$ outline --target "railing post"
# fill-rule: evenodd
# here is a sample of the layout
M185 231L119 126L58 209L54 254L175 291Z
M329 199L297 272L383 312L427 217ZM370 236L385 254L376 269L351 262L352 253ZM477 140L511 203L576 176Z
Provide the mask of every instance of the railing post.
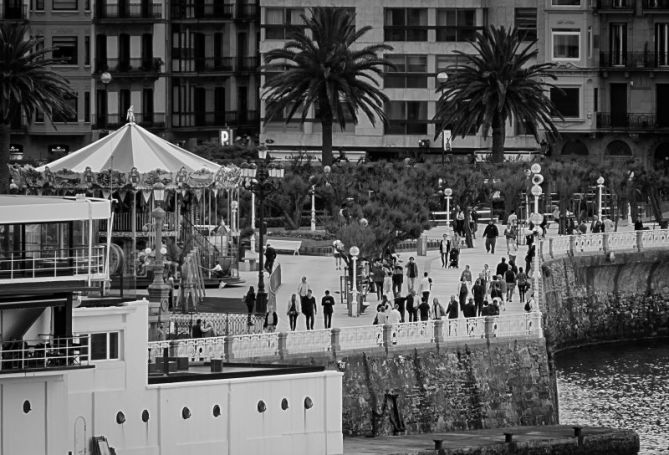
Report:
M638 252L642 252L643 250L643 231L639 230L641 231L636 231L636 245Z
M229 335L224 337L224 356L226 361L229 362L233 360L234 359L233 350L234 337Z
M388 353L389 349L389 348L392 344L392 333L393 327L391 324L387 323L383 325L383 337L384 347L386 354Z
M288 334L285 332L282 332L278 333L278 350L279 356L281 360L285 360L286 359L288 355L287 346L287 338Z
M488 339L493 338L495 337L494 330L495 317L493 316L485 316L485 338Z
M331 347L331 351L334 359L335 358L336 360L336 356L340 353L341 349L340 342L340 335L341 329L339 328L332 328L331 331L331 341L330 339Z
M609 237L610 233L605 232L603 233L602 234L602 246L604 254L608 254L610 252L609 243Z
M436 319L438 320L434 320L434 340L438 347L445 342L445 337L444 339L443 333L444 323L445 325L444 319Z
M569 250L568 252L570 256L574 256L575 255L576 243L576 237L575 235L571 235L569 241Z

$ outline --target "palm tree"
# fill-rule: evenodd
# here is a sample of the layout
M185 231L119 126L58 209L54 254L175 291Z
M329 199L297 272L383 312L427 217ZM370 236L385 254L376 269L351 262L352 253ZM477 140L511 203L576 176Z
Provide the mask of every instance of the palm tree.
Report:
M269 73L274 72L265 82L266 107L265 124L273 118L283 118L288 123L299 110L303 124L312 108L322 125L322 160L324 165L332 164L333 123L337 123L343 130L348 122L358 123L357 111L361 110L374 125L377 117L385 121L384 104L388 99L379 87L379 80L385 67L393 65L376 54L393 49L386 45L372 45L359 49L354 45L372 27L366 26L356 30L354 16L343 8L322 7L310 9L311 17L301 16L305 24L304 29L292 33L283 48L272 50L266 54L264 70Z
M12 121L23 114L29 123L36 112L42 111L50 120L54 114L73 114L72 110L66 101L72 92L66 79L59 74L51 70L50 66L60 62L44 56L50 49L38 49L40 42L37 38L30 36L30 29L23 24L1 23L0 28L0 193L7 193L9 185L9 172L8 165L9 157L10 129Z
M492 157L495 162L503 162L504 154L505 130L508 120L512 119L520 124L539 141L538 131L539 127L554 137L558 133L552 117L559 114L546 93L554 85L543 81L543 79L557 79L551 71L554 63L530 64L537 56L536 41L524 44L516 29L497 28L493 26L478 32L472 44L476 52L472 55L459 51L454 51L459 57L460 63L447 68L448 78L436 89L440 93L435 116L438 128L436 137L445 129L450 129L453 136L464 136L481 128L485 139L492 128Z

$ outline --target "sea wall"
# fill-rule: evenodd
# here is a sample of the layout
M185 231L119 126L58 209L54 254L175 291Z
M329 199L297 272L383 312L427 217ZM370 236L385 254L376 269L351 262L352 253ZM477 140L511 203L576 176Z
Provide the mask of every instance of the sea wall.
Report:
M647 250L640 252L567 256L542 263L543 286L545 295L541 309L544 316L544 333L549 350L559 350L580 345L669 335L669 250Z

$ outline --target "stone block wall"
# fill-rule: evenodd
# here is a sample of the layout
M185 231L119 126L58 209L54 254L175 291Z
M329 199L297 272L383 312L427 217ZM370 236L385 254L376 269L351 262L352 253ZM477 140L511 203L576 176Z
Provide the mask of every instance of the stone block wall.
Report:
M567 257L548 261L542 265L543 283L545 287L545 299L541 309L544 316L544 331L548 348L555 350L592 343L669 335L669 251L648 250L640 253L617 253L612 257L600 254L596 255Z
M336 364L343 373L343 434L352 436L373 435L391 435L403 429L408 433L420 433L526 425L557 424L557 408L553 376L549 370L544 338L480 341L464 344L455 344L442 349L395 351L389 355L382 354L372 355L362 354L341 357Z

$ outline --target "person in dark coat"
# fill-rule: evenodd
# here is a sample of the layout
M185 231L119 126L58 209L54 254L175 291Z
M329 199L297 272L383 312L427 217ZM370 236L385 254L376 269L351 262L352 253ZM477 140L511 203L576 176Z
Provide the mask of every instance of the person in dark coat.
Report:
M486 252L495 253L495 248L497 237L499 237L499 231L493 220L491 219L483 232L483 236L485 239Z
M264 267L267 272L271 274L272 272L274 262L277 255L275 249L271 247L269 243L267 243L265 251L265 262Z
M460 309L464 311L464 308L469 292L467 288L467 284L464 282L460 282L459 293L458 297L459 299Z
M247 308L248 314L248 326L253 325L252 316L254 309L256 301L256 295L253 286L250 286L248 291L243 300Z
M477 315L477 309L473 298L469 298L467 303L465 305L463 313L466 319L467 318L476 317Z
M458 317L458 301L457 301L455 296L453 294L450 299L449 303L446 309L446 313L447 313L449 319L457 319Z
M405 301L406 308L408 315L408 322L418 322L417 306L415 306L415 291L410 291L407 295Z
M476 316L480 316L483 304L485 297L485 286L482 282L481 279L477 279L472 289L473 296L474 302L476 309Z
M420 315L420 319L421 321L425 321L429 320L429 315L431 308L430 304L425 300L422 300L420 305L418 306L418 310Z

